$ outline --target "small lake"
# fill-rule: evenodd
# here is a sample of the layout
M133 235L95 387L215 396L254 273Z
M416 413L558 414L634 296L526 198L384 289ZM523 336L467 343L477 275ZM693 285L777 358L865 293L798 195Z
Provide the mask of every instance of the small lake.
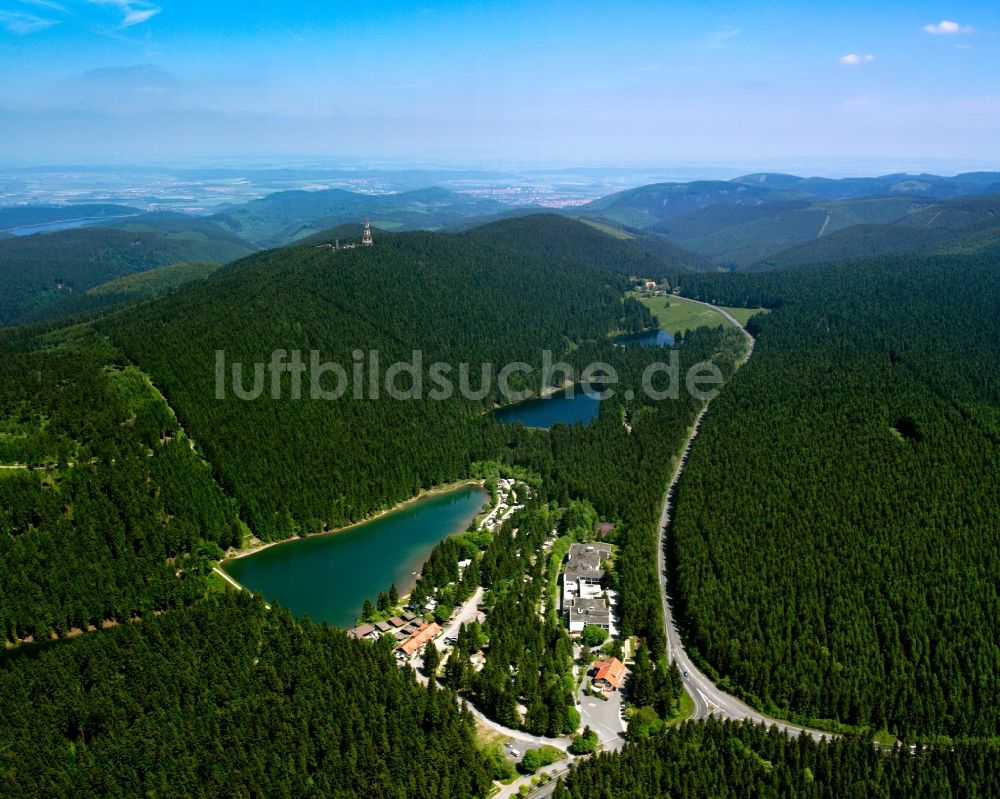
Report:
M339 627L353 627L366 598L373 600L394 582L401 595L407 593L415 583L414 571L418 573L436 543L453 534L464 532L490 497L479 486L469 485L448 491L429 495L378 518L336 533L310 536L273 546L253 555L228 561L221 565L224 571L251 591L261 592L268 601L275 601L299 617L308 614L316 623L324 621Z
M49 233L78 228L136 216L136 213L126 215L83 218L22 226L8 229L4 231L14 236L26 236L41 233Z
M540 398L534 398L500 408L494 412L495 418L501 423L514 425L520 423L527 427L548 429L558 423L570 425L580 423L586 426L598 417L602 400L587 393L581 384Z
M637 333L625 334L614 337L613 343L628 347L629 346L653 346L662 347L673 346L675 343L675 338L665 331L657 329Z

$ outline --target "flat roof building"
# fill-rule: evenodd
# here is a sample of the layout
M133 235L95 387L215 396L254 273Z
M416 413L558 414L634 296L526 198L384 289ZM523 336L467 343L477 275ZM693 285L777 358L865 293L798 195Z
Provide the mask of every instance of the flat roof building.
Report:
M567 617L570 633L582 632L585 626L590 625L599 627L610 631L611 625L611 610L602 596L596 597L576 597L571 599L567 611Z
M570 548L565 573L567 580L586 580L592 582L599 582L605 575L600 563L611 556L611 546L607 544L589 543L591 544L573 544Z
M563 576L562 610L568 613L572 602L576 599L585 598L595 599L602 594L601 583L605 574L600 564L611 556L611 546L607 544L589 543L591 544L573 544L569 550Z

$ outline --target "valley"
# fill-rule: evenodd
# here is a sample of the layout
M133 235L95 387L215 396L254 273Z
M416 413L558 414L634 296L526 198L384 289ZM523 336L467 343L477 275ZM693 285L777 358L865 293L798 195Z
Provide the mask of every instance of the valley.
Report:
M10 0L0 5L0 475L0 799L995 799L1000 796L1000 403L1000 5L962 0L938 4L612 3L179 3L172 0Z
M892 692L880 700L864 689L875 649L890 653L884 616L869 616L843 573L838 592L825 580L818 594L838 597L838 613L801 631L825 643L780 638L787 624L759 586L777 582L805 608L800 586L815 584L814 563L835 574L827 547L837 541L860 550L851 530L823 540L803 533L778 453L759 448L776 433L805 464L828 448L861 465L858 454L828 431L818 444L800 420L826 362L848 376L842 412L813 411L877 442L875 420L892 440L912 498L930 438L936 463L954 476L967 467L955 440L989 440L997 430L993 372L961 373L944 346L909 329L934 311L977 364L993 344L962 314L991 298L989 255L949 255L950 260L873 260L814 268L719 273L692 270L633 233L621 237L561 215L545 214L492 222L460 234L375 231L376 246L335 251L320 245L357 232L338 228L230 263L190 262L133 272L91 286L79 296L111 303L54 306L47 320L0 333L6 378L0 446L8 539L3 627L10 643L72 637L44 660L8 658L7 675L91 668L78 652L113 651L166 625L210 624L213 613L343 641L335 627L373 628L347 647L380 652L439 699L434 715L459 713L453 733L475 749L469 779L501 782L504 797L538 781L523 758L472 734L472 721L524 750L561 750L560 760L535 772L563 771L593 721L603 751L628 753L698 728L708 737L731 719L749 741L760 724L837 747L843 737L870 742L964 740L975 750L991 737L987 711L944 717L932 690L918 703L906 685L877 670ZM350 364L360 344L389 364L420 350L427 361L525 362L533 371L515 386L541 396L513 404L493 386L480 395L407 404L382 395L364 400L291 401L279 396L213 398L215 352L224 351L227 364L267 364L272 350L320 352L325 360ZM557 593L573 546L608 546L612 637L592 650L570 632ZM674 351L685 369L710 360L726 381L711 406L686 394L665 403L641 391L646 368ZM560 387L597 360L615 367L615 393L604 400L560 397ZM890 565L900 550L884 535L864 544L894 607L914 590ZM986 654L990 639L901 615L905 636L932 635L937 653L962 643ZM594 661L622 658L625 690L606 705L589 693ZM496 497L482 525L471 524L487 496L475 485L439 493L379 515L412 497L471 478ZM903 511L882 498L864 510L865 523L887 531ZM125 235L181 235L178 219L140 220ZM956 698L985 677L949 659ZM544 349L570 371L537 382ZM939 668L912 663L913 681L940 686ZM991 614L987 596L965 606L970 624ZM400 645L427 628L415 657L399 658ZM950 567L969 574L968 559L977 546L950 555ZM875 334L869 344L851 335L859 313ZM948 434L939 421L957 413L971 427ZM887 284L902 301L887 309L874 300ZM251 676L248 689L261 701L274 689ZM248 541L261 542L260 552L224 561ZM786 680L806 674L813 689L790 692ZM751 520L730 503L734 495L761 514ZM977 495L978 514L993 513L989 491ZM768 653L791 646L797 655L768 662ZM917 379L917 358L939 370ZM781 547L799 553L792 569L780 557ZM832 473L825 473L830 492L847 490ZM575 789L576 772L552 792ZM99 401L105 412L89 417L81 412ZM931 549L923 574L936 573ZM853 705L837 697L850 684ZM95 575L118 574L114 587ZM869 486L887 480L874 469ZM809 507L829 501L816 492Z

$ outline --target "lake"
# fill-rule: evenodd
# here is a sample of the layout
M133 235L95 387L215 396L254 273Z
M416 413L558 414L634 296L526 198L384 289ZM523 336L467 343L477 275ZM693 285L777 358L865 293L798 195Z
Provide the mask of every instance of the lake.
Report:
M16 227L8 229L5 232L17 237L32 235L40 233L48 233L79 228L85 226L96 225L113 220L129 218L137 214L83 218Z
M656 346L663 347L675 345L675 338L665 331L657 329L637 333L618 335L612 341L623 346Z
M577 423L587 425L599 416L601 399L587 395L582 385L575 385L570 396L570 389L565 389L540 398L534 398L506 406L495 411L493 416L503 424L523 424L527 427L547 429L558 423L570 425Z
M410 590L415 582L414 572L419 572L435 544L452 534L464 532L488 499L488 494L478 486L468 485L456 489L428 495L371 521L335 533L315 535L276 545L249 556L223 562L223 570L251 591L261 592L268 601L275 601L299 617L307 614L316 622L326 621L335 626L353 627L366 597L373 601L394 582L401 595Z

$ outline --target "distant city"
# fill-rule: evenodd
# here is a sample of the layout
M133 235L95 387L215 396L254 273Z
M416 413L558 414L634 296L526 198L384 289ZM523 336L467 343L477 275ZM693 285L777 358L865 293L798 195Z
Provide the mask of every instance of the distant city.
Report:
M502 171L429 168L413 169L376 169L360 167L304 167L236 166L232 167L32 166L0 170L0 205L36 204L111 203L131 205L146 211L169 210L202 214L285 190L316 190L337 188L359 193L386 194L434 185L482 199L489 199L515 206L534 205L565 207L580 205L608 194L650 183L698 178L727 179L743 173L736 168L678 169L602 169L596 168Z

